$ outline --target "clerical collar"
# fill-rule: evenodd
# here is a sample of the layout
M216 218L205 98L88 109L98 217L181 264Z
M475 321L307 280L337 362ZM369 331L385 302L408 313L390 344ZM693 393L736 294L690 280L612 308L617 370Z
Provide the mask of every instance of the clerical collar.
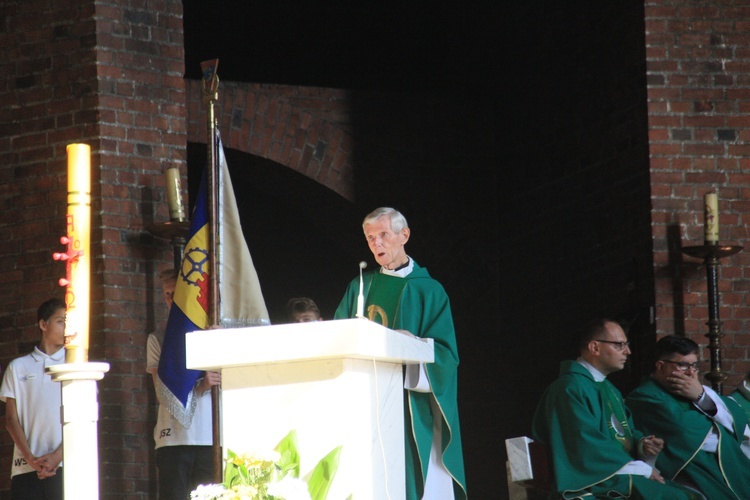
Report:
M389 270L382 266L380 272L387 275L398 277L405 277L412 272L414 263L412 259L407 256L407 262L404 264L392 270Z
M579 357L576 361L589 371L592 376L596 382L601 382L605 380L606 376L599 371L592 365L583 359Z

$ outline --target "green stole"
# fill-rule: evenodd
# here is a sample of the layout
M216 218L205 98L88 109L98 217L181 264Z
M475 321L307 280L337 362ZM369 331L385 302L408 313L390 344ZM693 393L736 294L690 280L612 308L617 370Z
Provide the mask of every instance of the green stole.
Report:
M369 319L386 327L392 329L396 328L396 323L398 316L400 303L404 288L406 287L408 280L380 273L375 273L372 278L366 300L366 314Z
M612 438L620 443L628 454L633 455L634 437L629 425L627 415L621 401L614 392L606 381L596 383L597 388L611 415L607 423L608 428ZM617 419L622 429L622 434L614 425L612 419Z

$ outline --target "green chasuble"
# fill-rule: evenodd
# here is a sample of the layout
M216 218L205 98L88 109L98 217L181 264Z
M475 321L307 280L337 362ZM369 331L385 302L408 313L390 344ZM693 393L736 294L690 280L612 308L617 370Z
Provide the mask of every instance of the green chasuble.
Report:
M630 415L623 403L621 393L607 380L597 382L586 368L576 361L566 361L561 364L560 377L549 386L542 397L535 413L532 430L534 439L547 447L551 454L554 477L557 490L565 498L614 498L655 499L684 499L697 497L678 485L669 481L663 484L642 476L614 474L628 463L637 459L637 444L644 435L634 429Z
M406 499L416 500L421 499L428 467L433 431L433 415L430 401L434 397L441 413L442 423L442 461L453 480L455 499L467 499L457 403L457 369L459 362L454 328L448 296L439 282L431 278L426 269L414 262L412 272L404 278L369 272L364 274L365 316L391 329L406 330L418 337L434 339L435 362L425 364L432 393L409 392L405 409ZM345 295L335 313L335 319L355 318L360 278L356 278L349 285Z
M666 445L655 463L665 478L687 477L710 499L750 499L750 461L742 452L740 447L747 418L737 403L727 397L721 396L733 417L735 429L729 430L705 415L691 403L666 391L654 379L650 378L628 396L626 403L632 412L636 425L645 432L651 433L664 439ZM711 427L718 431L720 437L717 454L703 451L701 447Z

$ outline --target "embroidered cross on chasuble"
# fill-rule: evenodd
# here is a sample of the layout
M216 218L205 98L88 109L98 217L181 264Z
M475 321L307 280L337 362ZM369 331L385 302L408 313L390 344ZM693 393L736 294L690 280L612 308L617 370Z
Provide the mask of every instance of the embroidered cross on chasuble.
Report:
M613 438L621 444L626 452L632 455L632 451L634 446L634 437L629 425L627 415L624 407L621 401L611 388L608 382L596 382L597 388L611 413L608 423L609 432Z
M378 273L374 273L372 277L366 299L366 312L368 319L382 325L387 328L393 329L397 328L396 321L398 317L402 293L407 286L408 280L401 278Z

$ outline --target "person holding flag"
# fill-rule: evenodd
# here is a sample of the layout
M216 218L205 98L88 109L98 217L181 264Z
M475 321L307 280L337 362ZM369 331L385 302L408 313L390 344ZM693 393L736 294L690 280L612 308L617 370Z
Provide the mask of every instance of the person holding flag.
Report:
M213 476L211 400L210 396L211 386L220 385L221 375L216 372L206 372L204 377L199 379L194 389L195 410L190 427L183 426L160 401L154 435L158 473L158 496L160 500L189 498L190 493L200 484L212 483ZM161 382L158 377L158 368L164 334L153 333L148 336L147 345L147 372L151 374L157 395ZM171 309L178 273L176 269L167 269L160 273L163 296L168 309Z
M219 163L216 176L217 193L210 193L207 175L204 174L193 211L182 263L176 274L174 293L157 369L157 396L160 402L183 428L188 429L203 418L202 406L205 392L212 392L212 405L211 414L217 406L218 391L205 390L220 383L220 376L186 368L185 334L193 331L220 328L234 328L266 325L270 323L260 286L240 224L235 198L220 138L216 137L217 153L209 158L218 157ZM208 461L216 468L218 442L213 441L213 459ZM218 422L212 422L213 437L218 435ZM209 217L215 212L218 220L212 222ZM188 498L190 491L186 495L167 498ZM216 297L211 296L214 289L218 292ZM212 269L211 262L216 262L216 269Z

